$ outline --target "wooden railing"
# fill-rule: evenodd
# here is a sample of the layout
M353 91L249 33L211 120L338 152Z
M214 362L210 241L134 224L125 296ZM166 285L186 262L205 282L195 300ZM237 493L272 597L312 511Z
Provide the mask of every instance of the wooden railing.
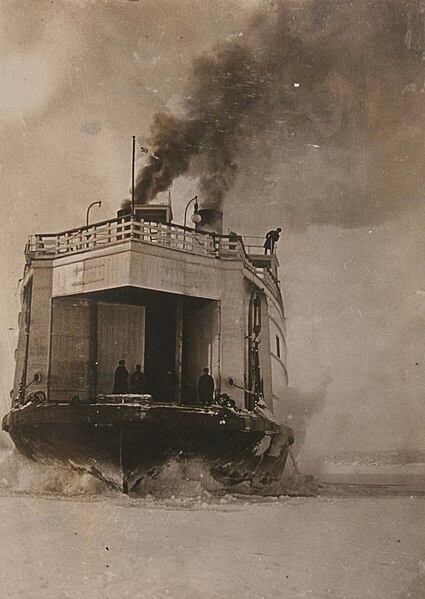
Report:
M256 274L261 278L268 287L277 291L280 295L280 285L279 281L275 278L270 270L266 268L262 268L256 267L255 270Z
M170 223L159 223L136 220L132 215L100 222L87 226L69 230L54 234L38 234L30 236L26 248L26 254L31 257L50 258L60 257L73 253L93 250L130 240L147 244L158 245L198 255L206 255L226 259L242 259L252 271L271 287L278 290L278 283L267 268L257 268L254 261L250 258L250 254L258 256L263 245L257 241L261 238L247 238L248 243L240 236L235 234L221 235L194 229ZM256 243L252 243L252 239L256 239Z
M245 249L248 254L264 254L264 242L265 238L258 236L243 236L244 245Z
M169 247L197 254L223 256L227 255L240 256L247 255L243 247L243 242L240 236L224 236L198 230L170 223L157 223L134 219L130 216L119 218L101 222L88 226L69 230L55 234L39 234L30 236L26 249L26 253L39 256L47 256L56 257L65 255L72 252L84 251L128 240L132 240Z

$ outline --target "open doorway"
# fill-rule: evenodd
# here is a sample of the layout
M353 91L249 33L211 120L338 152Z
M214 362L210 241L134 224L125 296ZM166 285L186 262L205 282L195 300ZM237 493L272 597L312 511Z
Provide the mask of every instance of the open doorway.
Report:
M214 300L207 300L196 298L185 298L183 348L182 371L182 389L181 402L187 404L194 404L198 403L197 390L197 383L205 367L209 368L210 373L214 379L216 389L220 388L220 346L219 323L219 302Z
M82 400L94 399L98 394L112 394L114 379L114 373L119 361L123 359L130 374L135 371L136 364L140 364L144 373L144 392L151 395L154 401L197 404L197 382L203 369L208 366L218 388L220 381L219 314L217 301L209 300L128 287L70 297L54 298L52 308L51 353L50 365L51 399L66 400L77 394Z

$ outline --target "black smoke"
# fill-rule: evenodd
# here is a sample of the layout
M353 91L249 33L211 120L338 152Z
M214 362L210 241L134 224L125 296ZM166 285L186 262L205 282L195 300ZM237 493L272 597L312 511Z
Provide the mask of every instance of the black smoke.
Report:
M245 179L260 201L275 194L283 204L287 227L298 228L311 223L356 227L380 222L397 214L419 199L424 178L423 128L425 124L424 63L425 48L424 19L419 0L384 0L378 3L365 0L354 3L325 0L298 1L294 2L269 2L253 18L249 27L229 41L194 61L184 105L185 118L177 118L170 113L157 113L152 124L149 143L155 155L139 174L136 187L137 201L149 202L161 191L168 189L175 178L186 173L199 178L202 204L218 207L238 180ZM277 188L264 183L266 172Z

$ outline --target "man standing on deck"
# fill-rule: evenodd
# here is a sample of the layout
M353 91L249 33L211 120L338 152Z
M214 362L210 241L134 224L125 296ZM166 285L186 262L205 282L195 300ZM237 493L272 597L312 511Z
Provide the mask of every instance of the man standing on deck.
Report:
M264 252L266 255L269 251L269 253L272 254L274 253L274 249L275 243L279 240L281 229L279 226L276 230L272 230L268 232L267 233L265 237L264 247L265 251Z
M202 405L208 406L212 404L213 399L214 387L214 381L213 377L209 373L209 368L204 368L203 373L199 379L198 384L198 393L199 403Z
M125 366L125 360L120 360L118 366L115 371L114 383L113 394L125 394L129 392L128 383L128 379L129 375L128 371Z
M137 363L135 372L130 376L130 393L135 394L143 394L145 390L144 378L144 374L141 370L141 365Z

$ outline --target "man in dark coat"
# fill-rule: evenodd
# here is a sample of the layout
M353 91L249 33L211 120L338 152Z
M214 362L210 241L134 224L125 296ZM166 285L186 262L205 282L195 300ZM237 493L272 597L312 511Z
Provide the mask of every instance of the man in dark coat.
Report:
M145 391L145 378L144 374L141 370L141 365L137 363L135 372L130 376L130 393L135 394L143 394Z
M114 383L113 394L124 394L128 393L129 389L128 382L129 373L125 365L125 360L120 360L118 366L115 371Z
M211 405L213 400L214 386L214 381L213 377L209 373L209 369L204 367L203 373L199 379L198 384L198 391L199 403L206 406Z
M268 232L267 233L265 237L264 247L265 251L264 253L266 254L268 253L273 254L274 253L274 249L275 243L279 240L281 229L279 226L276 230L272 230Z

